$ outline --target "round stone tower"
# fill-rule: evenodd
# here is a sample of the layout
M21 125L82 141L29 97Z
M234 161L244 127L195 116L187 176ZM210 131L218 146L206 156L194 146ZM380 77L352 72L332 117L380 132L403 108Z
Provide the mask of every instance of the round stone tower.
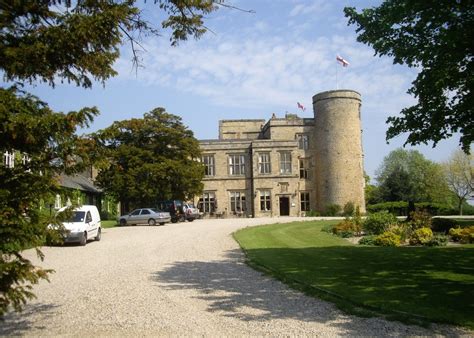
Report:
M313 96L313 108L315 116L315 163L316 195L316 209L324 213L327 206L336 204L343 208L346 203L351 202L360 207L361 213L365 212L363 155L361 135L361 120L360 116L361 98L360 93L350 90L336 90L319 93Z

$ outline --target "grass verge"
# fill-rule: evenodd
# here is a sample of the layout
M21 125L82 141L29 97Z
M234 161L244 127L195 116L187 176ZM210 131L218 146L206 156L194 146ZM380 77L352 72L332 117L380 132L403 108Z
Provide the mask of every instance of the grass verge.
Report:
M246 228L235 233L234 237L246 253L250 265L268 273L290 285L307 293L331 301L344 311L362 316L384 315L388 318L416 324L427 325L431 322L448 323L474 329L474 245L455 247L375 247L352 245L347 241L320 230L331 222L325 221L317 222L301 222Z
M110 228L118 226L117 221L115 220L102 220L101 222L102 228Z

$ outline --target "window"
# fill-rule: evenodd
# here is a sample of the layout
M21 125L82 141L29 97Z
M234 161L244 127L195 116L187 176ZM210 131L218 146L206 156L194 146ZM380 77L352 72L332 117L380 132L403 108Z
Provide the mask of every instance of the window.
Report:
M151 214L149 210L145 209L144 208L141 212L141 215L146 215Z
M214 213L216 209L217 205L216 204L215 193L209 192L207 193L205 192L198 202L198 208L200 212L207 213Z
M3 163L5 167L9 168L13 168L14 166L14 154L15 153L6 151L3 156Z
M246 205L245 194L244 192L240 192L236 191L238 192L230 192L230 210L235 213L242 212L246 211Z
M245 173L245 159L244 155L230 155L229 158L229 174L232 175L244 175Z
M214 155L204 155L202 158L202 163L204 164L205 168L205 176L215 176L215 164Z
M270 211L271 209L271 191L267 190L264 190L260 191L260 210L263 211Z
M92 217L90 212L88 211L87 213L85 222L88 223L92 222Z
M303 192L300 194L301 206L301 211L310 211L310 196L309 192Z
M55 206L54 204L55 209L60 209L62 206L61 197L58 193L55 198Z
M291 173L291 152L281 152L280 155L280 174L287 174Z
M261 174L269 174L271 173L270 158L270 154L268 153L260 153L258 158L259 172Z
M299 162L300 179L308 179L309 177L309 167L307 159L300 159Z
M138 209L134 211L131 213L131 216L138 216L140 213L141 209Z
M299 149L302 149L307 150L309 147L309 138L307 134L297 134L296 137L297 142L298 140L298 145Z

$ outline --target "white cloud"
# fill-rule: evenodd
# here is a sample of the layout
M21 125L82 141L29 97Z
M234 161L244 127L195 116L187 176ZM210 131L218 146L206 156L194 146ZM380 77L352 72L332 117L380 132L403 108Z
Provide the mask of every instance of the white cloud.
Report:
M297 3L290 12L289 15L290 17L294 17L312 15L318 16L328 12L332 7L331 2L324 0L316 0L309 4L307 2Z
M129 61L117 63L121 79L128 81L139 81L148 86L161 86L205 97L216 105L236 107L250 107L261 108L279 106L286 107L293 106L294 102L306 100L306 105L310 105L311 96L319 91L336 89L336 70L338 74L339 87L346 87L361 91L364 95L382 100L384 96L405 92L408 79L407 74L394 73L388 60L374 58L370 49L354 42L353 38L340 35L317 38L313 40L302 38L297 41L262 35L256 33L245 40L237 35L225 38L213 37L205 41L191 42L177 48L169 48L164 40L154 40L146 46L148 52L144 56L145 69L140 69L137 77L129 71ZM343 68L335 62L335 55L340 53L351 62L350 68ZM126 64L128 69L123 69Z

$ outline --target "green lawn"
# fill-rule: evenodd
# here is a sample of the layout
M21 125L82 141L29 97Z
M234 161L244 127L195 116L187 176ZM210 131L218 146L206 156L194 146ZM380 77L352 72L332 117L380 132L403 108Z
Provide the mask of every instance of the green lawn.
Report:
M383 314L390 318L412 323L425 324L431 322L441 322L474 328L474 245L469 245L454 247L401 247L395 248L352 245L347 241L320 230L330 222L321 221L317 222L303 222L246 228L236 232L234 236L246 253L251 265L268 273L301 290L333 302L345 311L361 315Z
M102 220L101 223L102 227L105 228L110 228L118 226L117 221L115 220Z

